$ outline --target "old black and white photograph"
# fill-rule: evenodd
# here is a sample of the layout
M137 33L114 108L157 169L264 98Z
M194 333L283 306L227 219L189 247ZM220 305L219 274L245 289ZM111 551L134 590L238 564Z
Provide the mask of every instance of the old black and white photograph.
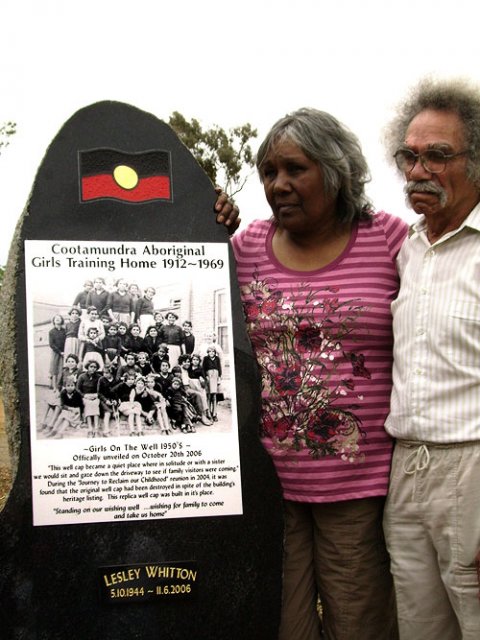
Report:
M197 473L218 466L210 460L223 460L229 474L238 472L238 440L235 405L235 384L232 357L232 327L229 290L228 251L224 245L204 243L164 243L48 241L26 241L26 264L33 480L43 486L40 500L58 500L59 492L68 491L66 478L75 479L68 467L73 451L82 451L77 457L86 464L97 463L99 472L107 474L106 464L119 465L118 470L129 478L133 471L143 470L142 460L159 461L155 453L165 451L160 461L180 470L189 456ZM86 475L82 483L97 482ZM137 500L138 491L131 491L132 499ZM113 489L103 498L115 497ZM227 464L233 453L235 465ZM101 484L86 485L91 490ZM177 487L184 496L185 486Z

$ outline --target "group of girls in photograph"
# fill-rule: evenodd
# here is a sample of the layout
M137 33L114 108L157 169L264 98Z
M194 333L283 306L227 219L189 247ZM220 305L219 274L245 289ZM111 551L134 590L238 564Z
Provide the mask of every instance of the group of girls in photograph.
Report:
M99 277L85 283L83 291L77 295L67 317L57 314L53 316L49 339L51 353L49 373L50 392L40 431L45 437L58 438L81 433L79 429L87 429L87 437L122 435L125 430L131 435L144 435L146 431L167 435L177 428L186 433L195 432L195 424L212 425L217 419L217 402L223 399L220 389L223 353L212 334L207 334L208 341L200 345L201 352L195 352L195 338L192 332L192 324L188 319L180 327L177 314L170 310L165 316L153 308L154 287L148 287L142 296L136 284L129 287L125 280L118 280L114 292L107 292L104 278Z

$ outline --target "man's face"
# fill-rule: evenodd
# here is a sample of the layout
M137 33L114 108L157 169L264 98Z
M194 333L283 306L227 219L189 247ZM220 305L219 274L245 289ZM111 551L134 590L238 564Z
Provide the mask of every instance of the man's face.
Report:
M425 215L428 224L435 224L436 220L449 223L449 229L454 229L464 220L479 199L479 190L467 176L467 156L462 155L448 161L443 172L434 174L426 170L418 159L411 171L404 173L407 183L405 188L409 202L416 213ZM440 149L448 155L465 151L467 147L462 120L456 113L427 109L422 111L413 118L407 130L405 142L406 147L416 153L422 153L429 149ZM421 189L430 187L437 192L423 191Z

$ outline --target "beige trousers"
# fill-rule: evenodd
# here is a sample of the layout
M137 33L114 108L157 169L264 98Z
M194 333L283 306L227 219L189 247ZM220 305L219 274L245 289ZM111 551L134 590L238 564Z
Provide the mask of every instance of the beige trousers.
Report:
M384 526L395 584L401 640L480 640L480 615L479 586L474 563L475 556L480 546L480 444L453 445L444 447L420 443L400 442L396 444L393 460L389 495L385 509Z

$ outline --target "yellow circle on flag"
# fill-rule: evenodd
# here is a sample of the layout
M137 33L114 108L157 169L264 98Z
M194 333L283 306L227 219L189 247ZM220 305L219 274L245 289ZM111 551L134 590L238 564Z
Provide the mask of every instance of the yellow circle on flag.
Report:
M132 168L126 165L118 165L113 172L113 176L116 183L122 188L127 190L131 190L137 186L139 180L137 172Z

